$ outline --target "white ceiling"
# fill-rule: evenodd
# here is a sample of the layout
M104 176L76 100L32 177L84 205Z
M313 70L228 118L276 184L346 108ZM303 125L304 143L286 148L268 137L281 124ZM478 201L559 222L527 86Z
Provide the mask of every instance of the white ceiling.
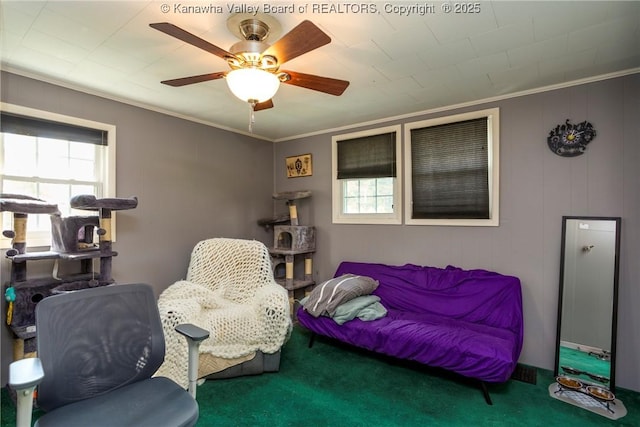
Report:
M276 108L257 112L253 135L275 141L340 127L493 98L610 75L640 71L640 1L481 1L478 13L445 13L441 2L320 1L316 3L295 2L295 8L308 4L308 13L272 13L282 27L280 34L267 40L273 42L307 18L333 38L331 43L287 62L285 69L351 81L350 87L339 97L283 84L273 100ZM160 84L162 80L228 70L225 60L148 27L152 22L170 22L226 50L238 40L226 26L230 6L252 6L264 11L264 5L289 5L293 2L215 1L0 1L2 69L244 133L248 131L249 107L231 95L223 79L176 88ZM431 14L404 16L385 10L385 5L419 5L432 4ZM180 6L221 6L222 13L188 13ZM344 13L313 13L311 8L320 6ZM367 13L362 9L373 3L377 13ZM169 5L169 11L163 14L163 5Z

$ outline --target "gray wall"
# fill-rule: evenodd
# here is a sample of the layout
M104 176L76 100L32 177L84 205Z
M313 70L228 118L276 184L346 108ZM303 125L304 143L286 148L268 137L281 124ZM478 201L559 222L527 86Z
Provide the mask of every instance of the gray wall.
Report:
M120 282L146 282L152 284L158 293L173 282L185 276L190 252L196 242L207 237L236 237L270 241L270 237L255 221L272 214L273 166L273 143L259 140L78 92L8 73L2 73L1 100L5 102L115 125L117 138L117 195L122 197L139 196L138 209L117 213L117 240L113 246L119 255L113 259L113 277ZM7 328L3 326L0 330L2 349L2 384L6 383L7 364L11 359L11 340ZM9 278L8 261L1 257L1 284ZM46 266L34 264L30 271L46 271ZM2 303L1 315L4 320L6 304Z
M311 189L314 197L300 201L300 222L318 226L317 251L314 261L316 281L330 277L341 260L375 261L400 264L409 262L437 266L456 265L466 268L484 268L518 276L522 280L525 311L525 347L520 361L549 369L553 368L562 215L622 216L622 242L617 385L640 391L640 373L636 367L640 356L640 312L634 306L640 299L640 167L640 143L640 75L616 79L477 106L440 115L497 106L501 109L501 226L496 228L460 227L331 225L331 134L275 144L275 157L272 144L6 73L2 73L2 101L117 125L118 196L139 196L139 209L118 213L118 239L113 247L121 254L114 259L114 276L120 281L148 281L159 291L185 275L189 253L195 241L212 236L254 238L269 243L272 237L256 225L256 219L271 215L274 175L276 191ZM591 121L599 133L583 156L571 159L555 156L545 145L549 129L566 119ZM284 157L312 152L314 176L286 179ZM6 329L2 327L2 384L6 383L6 367L11 356L11 344ZM7 275L7 262L2 259L2 281ZM287 211L281 203L276 211Z
M301 201L299 211L300 223L318 226L317 252L314 258L316 281L331 277L340 261L345 260L384 262L394 264L411 263L443 267L450 264L466 268L483 268L517 276L522 280L525 324L525 343L520 362L549 369L553 368L555 345L562 215L622 216L622 233L617 380L617 386L640 391L640 372L637 368L640 357L640 311L637 307L640 297L640 155L640 74L516 98L439 114L438 116L496 106L500 108L501 141L500 226L496 228L387 225L335 225L331 223L331 134L321 135L276 144L275 155L276 191L312 190L313 198ZM547 148L546 139L550 129L568 118L577 123L586 119L593 123L598 133L583 156L562 159ZM313 159L313 177L286 179L284 157L311 152ZM418 121L437 115L415 117Z

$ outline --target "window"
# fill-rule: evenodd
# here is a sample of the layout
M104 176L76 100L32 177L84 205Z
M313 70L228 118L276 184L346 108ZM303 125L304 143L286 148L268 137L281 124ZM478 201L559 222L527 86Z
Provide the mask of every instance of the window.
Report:
M399 141L400 125L335 136L332 139L333 201L333 223L394 224L401 224L400 181L399 176L401 153L401 147Z
M79 215L91 215L92 213L71 209L69 202L72 196L80 194L92 194L98 197L115 197L115 130L114 126L3 103L0 124L0 193L26 195L57 204L62 216ZM29 247L50 245L51 231L49 215L29 214L27 228L27 243ZM2 230L12 229L12 212L2 212ZM2 237L0 243L4 247L11 247L10 239Z
M499 139L499 127L498 108L476 112L406 124L405 129L405 184L405 223L413 225L499 226L498 171Z

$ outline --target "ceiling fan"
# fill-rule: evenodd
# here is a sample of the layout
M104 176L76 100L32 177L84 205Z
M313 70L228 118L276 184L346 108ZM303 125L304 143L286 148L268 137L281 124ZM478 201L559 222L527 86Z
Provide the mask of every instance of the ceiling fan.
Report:
M224 59L232 70L223 71L162 81L161 83L176 87L225 78L233 94L251 105L253 112L273 107L272 98L281 83L297 86L337 96L341 95L349 85L347 81L287 70L281 70L280 66L286 62L329 43L331 38L314 24L306 19L274 43L270 45L265 41L270 32L270 26L266 23L267 19L247 18L239 21L239 35L244 39L236 43L227 51L172 24L166 22L149 24L155 29Z

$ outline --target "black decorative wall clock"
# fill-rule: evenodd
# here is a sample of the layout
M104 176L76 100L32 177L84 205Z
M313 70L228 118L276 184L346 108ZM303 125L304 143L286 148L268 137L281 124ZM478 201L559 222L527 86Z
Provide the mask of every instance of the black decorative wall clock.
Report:
M551 151L560 156L567 157L574 157L583 154L587 146L596 135L596 132L591 123L584 121L577 124L571 124L568 118L564 124L558 125L550 131L547 141L549 147Z

